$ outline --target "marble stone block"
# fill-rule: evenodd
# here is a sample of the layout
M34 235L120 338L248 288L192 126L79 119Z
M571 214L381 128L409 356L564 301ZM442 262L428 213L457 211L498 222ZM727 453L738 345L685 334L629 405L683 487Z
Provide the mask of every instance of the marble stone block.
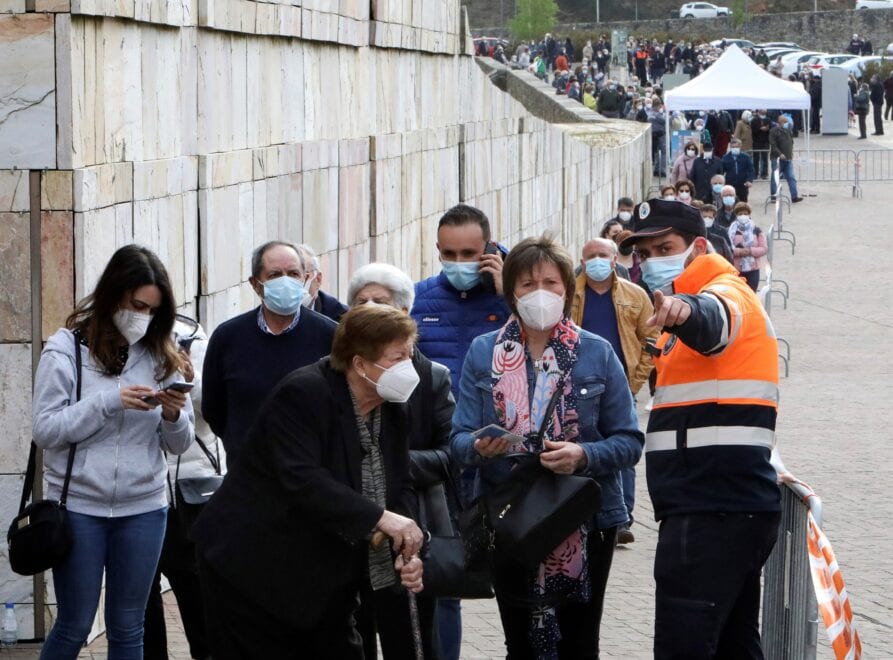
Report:
M120 247L133 242L133 203L124 203L83 212L75 212L74 219L75 300L79 300L91 292L113 253Z
M0 170L0 213L13 213L28 212L30 207L30 197L29 174L27 170Z
M217 188L253 181L253 150L239 150L198 156L198 188Z
M199 294L199 226L198 192L193 190L183 193L183 241L182 248L184 263L184 302L194 302Z
M26 4L25 0L0 0L0 14L24 14L26 10Z
M74 220L73 213L69 211L41 211L41 263L42 333L44 341L57 329L64 325L65 320L74 307Z
M33 579L15 574L10 569L6 544L3 544L0 554L0 589L5 600L16 603L15 610L18 627L19 640L33 638ZM0 516L9 522L17 513L24 478L19 475L2 475L0 479ZM9 469L24 470L27 462L27 449L25 455L12 458L5 456L0 459ZM20 382L30 382L30 370L17 374L9 383L9 387L17 387L30 392L30 388L21 388ZM11 651L11 653L22 653L24 649L20 647ZM0 397L4 397L7 393L5 387L0 393ZM0 361L5 357L0 353ZM0 374L4 369L0 368Z
M362 164L368 162L370 159L369 139L357 139L353 140L342 140L338 142L338 159L337 163L342 167Z
M133 198L133 163L127 162L122 162L77 169L73 173L73 199L75 211L85 211L110 206L128 201Z
M41 210L57 210L68 211L73 210L73 172L69 170L47 170L41 174Z
M371 167L368 162L364 164L339 168L338 191L339 195L338 208L339 246L351 246L368 241L370 234L370 220L369 216L370 202L370 185Z
M373 191L372 217L370 225L370 234L375 235L381 235L391 233L402 224L402 158L391 158L384 160L377 160L372 162Z
M0 281L3 285L0 289L0 342L22 342L31 340L31 293L30 280L31 274L30 251L30 216L25 213L0 213Z
M198 159L194 157L184 157L160 160L138 161L133 163L133 199L142 200L172 196L197 188L198 172Z
M199 318L206 332L210 335L219 324L243 312L241 286L232 286L222 291L200 296L198 302Z
M398 157L403 153L402 148L403 136L400 134L389 134L385 135L373 135L369 138L370 142L370 160L383 160Z
M321 253L338 248L338 170L333 168L319 170L305 171L303 175L303 241L313 246L316 251Z
M198 197L200 223L201 287L201 294L218 292L237 285L241 280L240 244L237 238L240 234L239 226L240 220L239 185L232 185L221 188L199 190Z
M30 14L0 15L0 169L52 169L56 167L56 136L55 51L54 18L52 14Z

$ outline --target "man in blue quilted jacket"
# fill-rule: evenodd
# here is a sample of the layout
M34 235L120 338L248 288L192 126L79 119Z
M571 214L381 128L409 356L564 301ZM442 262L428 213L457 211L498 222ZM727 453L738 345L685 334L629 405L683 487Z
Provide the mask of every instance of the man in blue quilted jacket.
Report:
M463 361L472 341L479 335L501 328L506 322L510 312L502 296L502 261L506 251L492 241L489 220L483 212L472 206L460 204L448 210L438 223L437 244L442 268L439 274L417 283L411 315L418 325L418 348L427 357L446 366L450 371L453 396L457 397ZM444 660L458 660L461 643L461 618L458 600L440 599L437 605L437 617L440 657ZM473 469L461 479L462 489L469 492L474 473Z
M483 212L472 206L460 204L448 210L438 222L437 243L442 268L439 274L416 283L415 300L411 313L418 326L419 337L418 348L428 358L445 365L450 370L454 397L458 397L458 384L465 355L473 339L482 334L500 328L506 322L510 312L502 296L502 261L505 250L492 241L489 221Z

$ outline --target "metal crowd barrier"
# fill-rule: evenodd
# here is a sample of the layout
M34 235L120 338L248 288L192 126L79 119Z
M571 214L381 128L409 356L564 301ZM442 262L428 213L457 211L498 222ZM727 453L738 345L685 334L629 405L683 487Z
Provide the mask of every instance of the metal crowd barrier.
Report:
M817 650L818 608L811 576L807 540L807 511L811 511L817 524L821 525L822 504L820 499L800 483L785 483L780 486L782 509L778 540L763 570L762 641L765 660L815 660Z

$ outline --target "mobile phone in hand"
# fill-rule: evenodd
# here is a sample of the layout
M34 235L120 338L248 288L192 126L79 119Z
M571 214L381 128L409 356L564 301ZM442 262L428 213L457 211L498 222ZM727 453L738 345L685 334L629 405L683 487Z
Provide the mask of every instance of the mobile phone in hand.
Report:
M194 387L194 383L185 382L184 380L179 382L175 382L170 384L163 389L167 390L171 390L183 393L187 393L191 391Z

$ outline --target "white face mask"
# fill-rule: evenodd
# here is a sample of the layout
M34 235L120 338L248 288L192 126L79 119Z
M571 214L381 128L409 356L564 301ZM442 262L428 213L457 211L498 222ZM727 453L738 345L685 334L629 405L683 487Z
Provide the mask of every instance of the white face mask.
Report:
M678 194L678 198L683 201L687 201L691 199L691 193L689 192L684 191L679 193Z
M398 403L403 403L407 401L419 383L420 378L413 365L410 358L397 363L387 369L375 363L375 367L384 370L377 382L372 381L365 374L361 374L369 383L374 385L379 396L386 401Z
M706 227L712 227L712 226L714 222L714 218L705 216L703 219Z
M536 330L542 331L554 327L561 319L564 312L565 298L559 295L543 289L538 289L515 299L519 315L524 324Z
M623 222L625 223L629 222L633 214L629 211L620 211L618 214L619 219Z
M134 345L144 337L151 321L151 316L147 314L125 309L119 309L113 315L113 322L120 333L127 341L129 345Z

